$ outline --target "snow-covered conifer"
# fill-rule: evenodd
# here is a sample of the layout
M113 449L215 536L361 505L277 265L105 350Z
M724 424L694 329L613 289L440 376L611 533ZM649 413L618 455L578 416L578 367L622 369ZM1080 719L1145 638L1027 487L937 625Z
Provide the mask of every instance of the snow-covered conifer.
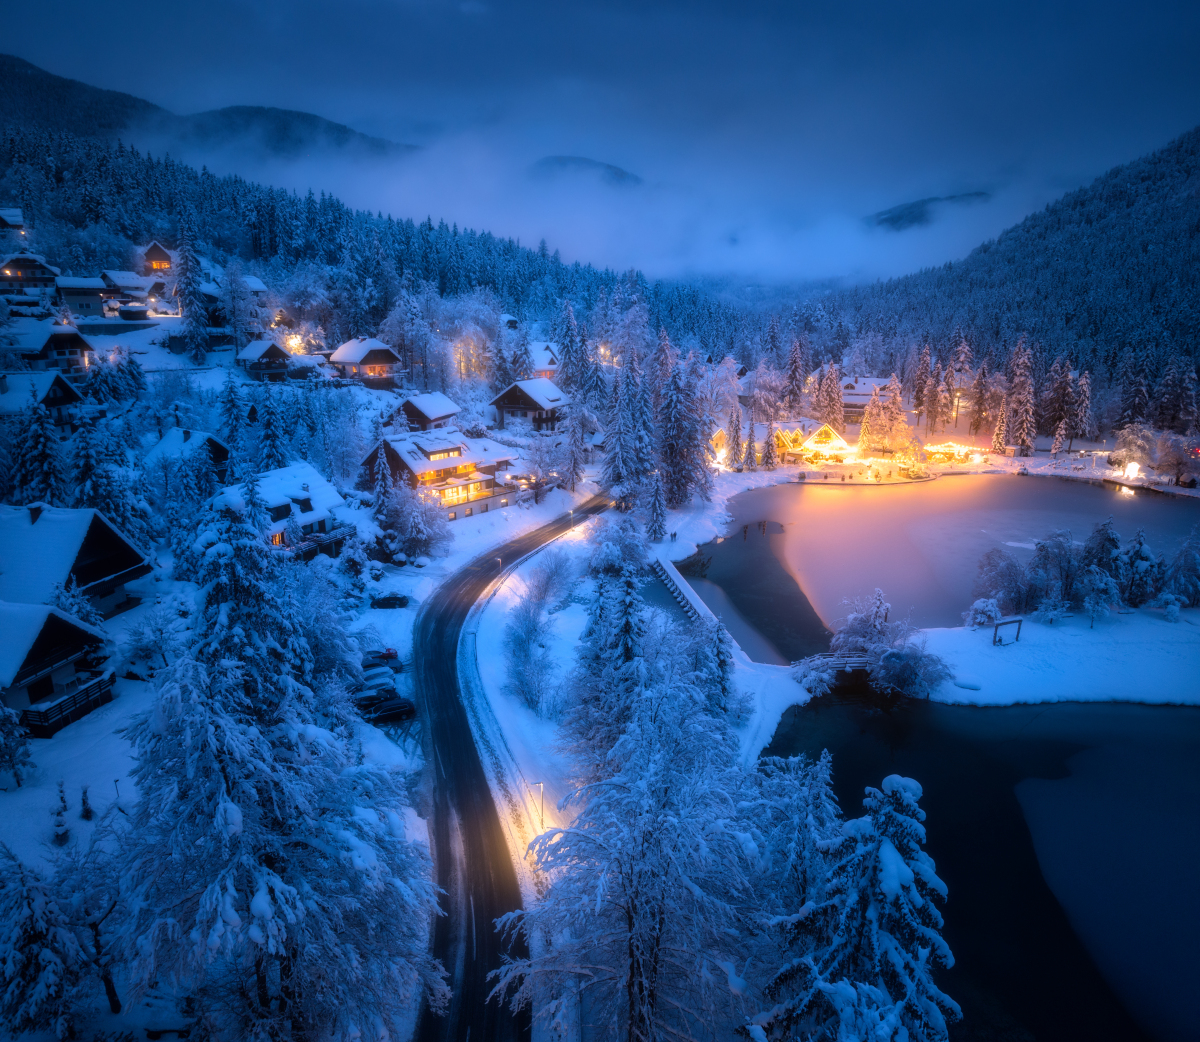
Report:
M800 336L794 336L791 342L785 371L786 383L786 392L785 405L790 415L796 415L805 408L807 383L811 372L811 352L807 345L807 340Z
M889 449L894 451L909 443L910 432L904 407L902 386L897 376L893 373L890 378L887 390L887 400L884 407L885 420L884 427L884 444Z
M1096 423L1092 409L1091 394L1091 378L1089 372L1085 371L1080 374L1075 390L1074 412L1070 426L1072 442L1075 436L1090 439L1095 438L1097 432Z
M1133 607L1139 607L1151 600L1161 591L1167 566L1161 557L1156 557L1147 544L1144 531L1139 529L1133 540L1122 547L1118 555L1118 581L1123 601Z
M926 408L926 391L931 371L931 355L929 346L925 345L922 350L917 367L912 377L912 390L911 395L912 407L916 414L916 422L920 423L921 416Z
M666 529L666 505L665 492L660 472L656 469L649 480L649 500L647 506L647 515L646 530L648 538L659 543L664 537Z
M991 451L1002 454L1006 451L1007 443L1007 419L1008 411L1007 396L1004 396L996 421L992 439Z
M511 364L512 372L512 379L518 381L532 378L534 370L534 364L530 346L529 331L523 323L518 329L513 347Z
M987 403L988 399L987 377L988 373L987 361L983 360L976 371L970 394L970 418L968 429L970 434L977 435L983 427L988 417Z
M924 401L926 416L926 429L929 434L935 433L944 423L944 416L942 412L942 400L941 396L942 376L940 361L934 365L925 386Z
M886 433L886 424L883 404L879 396L878 385L872 389L872 393L865 409L860 429L858 442L860 451L868 451L880 445Z
M1061 356L1055 359L1045 381L1045 389L1041 405L1042 432L1053 434L1064 420L1068 421L1066 437L1071 437L1070 430L1075 412L1076 387L1070 363L1066 358Z
M227 374L218 398L218 403L221 422L221 432L231 451L237 451L240 445L242 433L245 425L245 404L237 382L231 369Z
M819 414L815 417L842 435L845 431L844 404L842 395L841 376L836 363L831 362L822 377L818 389L819 408L815 411Z
M47 603L61 611L76 618L89 625L96 627L103 626L103 617L88 598L80 589L73 574L65 584L59 583L55 585L50 599Z
M67 914L55 896L52 884L16 857L6 846L0 844L0 963L4 986L0 990L0 1023L15 1035L32 1031L47 1032L60 1039L72 1037L81 997L77 988L84 969L85 958Z
M777 447L775 439L775 429L773 419L768 418L764 439L761 464L767 470L773 470L778 464L779 460Z
M275 394L268 390L263 394L258 410L258 416L260 427L258 434L258 470L264 472L287 466L289 461L286 445L286 437Z
M1200 531L1194 528L1167 566L1164 578L1164 591L1181 598L1189 607L1200 607Z
M747 471L757 471L757 455L754 416L751 411L747 427L747 436L742 459L742 470Z
M33 401L22 413L12 445L11 454L13 460L12 493L14 501L20 505L42 502L55 506L66 505L67 490L61 445L49 410L39 402Z
M1012 412L1012 424L1011 437L1021 456L1029 456L1033 454L1036 437L1036 416L1034 390L1032 353L1023 338L1014 350L1012 361L1012 382L1009 400L1009 405Z
M1056 458L1058 453L1063 450L1064 444L1068 437L1068 422L1065 417L1059 421L1054 433L1054 436L1050 452L1052 457Z
M31 758L29 746L29 734L20 721L21 712L0 704L0 773L11 773L18 788L22 786L22 772L35 766Z
M568 409L564 440L559 461L559 473L568 483L570 490L574 492L577 484L583 479L587 457L587 448L583 423L583 407L573 403Z
M735 469L741 465L742 450L741 429L741 410L739 405L735 404L731 408L725 430L726 449L725 454L725 464L730 470Z
M1121 396L1121 407L1116 425L1118 429L1135 424L1144 423L1149 415L1149 398L1143 366L1135 361L1132 352L1127 351L1123 359L1120 374Z
M373 512L376 520L382 520L386 516L394 489L393 475L381 440L376 451L373 463L374 477L374 508Z
M194 245L191 218L186 218L183 225L178 254L177 275L174 292L180 307L183 320L185 346L191 360L199 366L205 361L208 347L208 314L202 290L203 276Z

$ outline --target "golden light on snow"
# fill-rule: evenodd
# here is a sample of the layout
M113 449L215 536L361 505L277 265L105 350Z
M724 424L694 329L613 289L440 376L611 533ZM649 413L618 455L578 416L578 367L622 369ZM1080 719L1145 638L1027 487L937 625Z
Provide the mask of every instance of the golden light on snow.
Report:
M1131 479L1139 477L1140 468L1140 464L1136 462L1132 461L1127 463L1124 472L1124 476Z

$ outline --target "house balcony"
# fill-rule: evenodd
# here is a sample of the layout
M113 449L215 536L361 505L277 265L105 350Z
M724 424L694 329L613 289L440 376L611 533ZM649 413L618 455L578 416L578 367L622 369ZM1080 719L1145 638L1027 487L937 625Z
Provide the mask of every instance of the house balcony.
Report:
M111 702L114 683L113 672L109 671L85 677L73 687L51 698L36 703L22 712L21 723L34 737L49 738L67 725L86 715L99 706Z

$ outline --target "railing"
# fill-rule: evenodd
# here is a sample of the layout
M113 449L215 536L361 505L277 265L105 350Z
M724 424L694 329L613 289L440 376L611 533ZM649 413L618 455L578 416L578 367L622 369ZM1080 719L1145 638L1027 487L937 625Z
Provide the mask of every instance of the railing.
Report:
M84 716L99 706L111 702L114 679L111 669L91 683L59 698L43 708L28 707L21 715L21 723L34 737L48 738L67 725Z

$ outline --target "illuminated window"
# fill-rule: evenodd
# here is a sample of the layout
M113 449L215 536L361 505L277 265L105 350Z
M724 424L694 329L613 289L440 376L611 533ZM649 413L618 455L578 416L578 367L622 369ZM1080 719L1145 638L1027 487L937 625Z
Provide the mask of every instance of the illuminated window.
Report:
M272 534L271 539L271 545L278 546L284 546L284 537L282 532Z
M448 521L452 521L456 519L456 512L452 511L448 515Z

